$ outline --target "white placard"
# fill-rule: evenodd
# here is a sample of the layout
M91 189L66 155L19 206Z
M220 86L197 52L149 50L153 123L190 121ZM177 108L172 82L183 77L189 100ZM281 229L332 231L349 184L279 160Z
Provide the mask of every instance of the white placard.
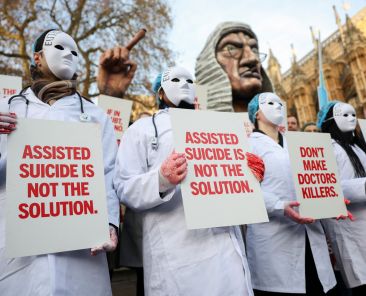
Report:
M358 122L359 124L364 138L366 139L366 119L358 119Z
M208 87L205 85L200 85L194 84L195 90L195 94L197 98L200 110L206 110L207 108L207 93Z
M324 133L314 133L292 132L288 131L286 136L295 186L297 198L300 203L299 211L301 216L306 217L310 217L316 219L336 217L340 215L347 215L347 210L344 201L343 193L339 181L338 170L334 152L332 147L330 134Z
M21 91L22 87L22 79L21 77L5 75L0 75L0 99L7 99L12 96L17 94Z
M113 97L105 95L100 95L98 98L98 106L102 108L107 114L110 117L113 124L116 137L117 141L121 139L124 131L128 128L129 123L132 109L132 101Z
M248 149L248 141L244 130L242 114L208 111L199 111L170 108L169 112L171 117L175 148L177 152L184 152L188 161L188 173L181 185L187 228L192 229L236 225L264 222L269 221L259 183L248 168L245 153Z
M82 123L29 119L18 119L17 129L8 136L8 147L6 192L7 196L6 213L6 253L8 257L15 257L57 252L95 247L106 242L109 238L103 159L100 125L92 123Z

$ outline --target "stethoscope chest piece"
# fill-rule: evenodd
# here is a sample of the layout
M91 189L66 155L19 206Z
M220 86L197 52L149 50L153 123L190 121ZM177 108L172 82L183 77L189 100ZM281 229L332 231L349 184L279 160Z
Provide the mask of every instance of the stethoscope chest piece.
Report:
M85 122L90 122L91 120L91 116L89 114L85 113L81 113L80 116L80 121Z

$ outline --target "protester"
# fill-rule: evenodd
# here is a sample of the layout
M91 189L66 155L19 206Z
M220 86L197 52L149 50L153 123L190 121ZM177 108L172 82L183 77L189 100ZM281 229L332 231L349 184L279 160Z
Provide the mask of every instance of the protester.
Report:
M250 276L242 238L239 227L229 227L187 230L183 208L181 191L179 184L185 177L187 173L187 163L185 155L174 151L172 130L168 110L165 106L172 108L194 108L194 98L193 77L188 71L181 67L173 67L165 71L158 92L162 109L151 118L143 118L134 123L124 134L118 153L114 183L118 194L127 206L136 210L141 211L143 219L143 258L145 285L145 295L252 295Z
M348 207L354 217L354 221L349 220L339 221L332 219L323 220L327 235L331 241L334 254L336 258L337 266L340 270L346 286L352 289L352 296L366 295L366 194L365 190L366 182L366 144L362 137L355 131L357 122L355 109L349 104L339 102L335 101L331 101L319 111L317 124L321 131L330 134L332 138L332 143L338 166L342 189L345 197L351 201Z
M242 112L247 111L247 106L249 102L257 93L269 91L273 91L271 83L264 69L261 65L265 58L266 54L259 52L258 41L257 37L248 24L237 22L225 22L218 25L208 38L204 47L197 58L196 65L196 74L197 84L207 85L208 89L207 97L208 97L207 109L211 109L219 111L229 111Z
M288 115L287 118L288 131L299 131L299 128L297 118L293 115Z
M114 190L112 182L117 145L112 124L107 115L90 101L80 96L77 91L77 81L78 49L74 40L66 33L55 30L48 30L39 36L33 46L33 62L31 68L32 84L21 93L23 97L19 96L8 105L8 101L0 102L1 147L0 172L1 176L0 193L0 295L93 295L112 295L105 252L115 250L118 241L116 230L119 223L119 201ZM72 122L92 122L100 124L102 133L104 172L110 227L110 241L96 248L49 254L9 259L5 258L4 250L5 242L5 208L6 194L5 190L6 150L7 135L16 129L16 119L21 117Z
M253 287L256 295L286 295L291 293L310 296L321 295L333 288L336 283L329 256L325 236L320 222L308 217L302 217L296 210L300 203L296 201L296 194L292 178L290 162L286 140L278 130L278 125L282 123L285 114L283 103L277 95L268 92L256 95L250 102L248 107L249 117L255 128L250 137L250 143L254 153L263 158L266 169L261 187L269 217L271 222L248 225L246 239L248 260L252 276Z
M309 123L305 123L302 129L303 132L319 132L319 131L315 122L307 122Z

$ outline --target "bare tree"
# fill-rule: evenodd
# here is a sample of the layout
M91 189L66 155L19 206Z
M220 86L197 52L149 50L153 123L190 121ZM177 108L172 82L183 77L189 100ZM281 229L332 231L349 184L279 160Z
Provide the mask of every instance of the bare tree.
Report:
M29 82L30 75L29 70L31 59L31 46L37 36L47 29L54 28L62 30L74 38L80 51L79 86L84 96L93 96L99 94L95 82L99 54L104 50L119 44L123 46L140 28L146 28L148 32L144 40L139 43L132 51L131 58L137 62L138 68L133 84L129 87L129 92L136 94L150 92L150 78L171 62L172 52L168 47L166 38L172 24L170 8L164 0L81 0L77 1L59 0L31 0L27 1L15 0L1 0L0 5L0 72L7 74L13 74L17 75L21 72L25 82Z

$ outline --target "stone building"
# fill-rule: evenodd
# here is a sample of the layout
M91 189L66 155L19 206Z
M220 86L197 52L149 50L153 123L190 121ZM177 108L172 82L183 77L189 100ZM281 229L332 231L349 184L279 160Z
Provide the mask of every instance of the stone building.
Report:
M339 16L334 6L333 7L338 30L321 42L324 78L330 100L335 99L352 104L360 117L364 118L363 110L366 105L366 7L352 17L346 16L346 21L342 25ZM298 118L300 126L309 121L316 121L316 116L318 109L318 101L317 90L319 78L318 55L318 41L312 32L314 49L298 61L293 53L291 69L281 74L281 66L270 49L267 70L276 91L287 103L288 113L296 115Z

